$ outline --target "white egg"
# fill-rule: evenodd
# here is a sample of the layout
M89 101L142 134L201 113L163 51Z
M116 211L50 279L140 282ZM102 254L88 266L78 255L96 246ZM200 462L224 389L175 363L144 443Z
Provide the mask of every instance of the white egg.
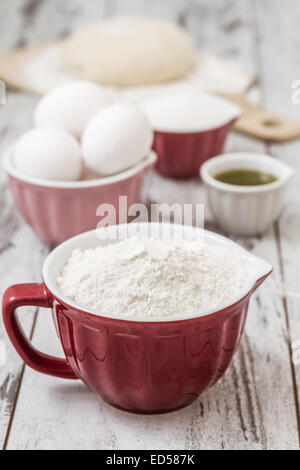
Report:
M87 166L99 174L105 175L109 175L120 172L134 165L145 157L148 153L151 147L153 139L153 133L150 125L146 117L137 106L126 104L114 104L104 109L95 115L86 127L82 137L82 148L83 158Z
M82 168L81 151L79 143L73 136L60 129L48 128L44 127L30 130L21 136L14 149L14 162L16 169L28 176L36 178L58 181L71 181L80 179Z
M48 93L40 101L35 109L34 118L34 122L36 126L46 126L58 128L65 130L78 138L80 138L85 127L91 117L104 107L114 102L113 98L109 93L99 86L92 82L84 81L76 81L59 86Z

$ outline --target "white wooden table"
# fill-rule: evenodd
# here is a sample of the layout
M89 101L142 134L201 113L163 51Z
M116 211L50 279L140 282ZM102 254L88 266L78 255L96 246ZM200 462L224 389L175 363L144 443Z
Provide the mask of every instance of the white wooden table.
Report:
M56 379L39 374L24 366L9 342L1 320L0 339L5 342L7 349L6 365L0 366L0 446L4 449L299 449L300 431L300 366L292 361L293 348L300 336L300 141L282 145L270 145L232 134L225 150L244 150L271 153L299 170L288 190L286 206L281 219L262 237L237 241L274 264L274 273L253 298L242 343L223 379L188 408L170 414L157 416L137 416L117 411L104 403L81 383ZM0 52L17 46L45 40L64 34L82 22L118 13L154 15L175 20L186 26L202 50L238 60L257 73L261 102L272 109L300 118L300 106L291 104L291 82L300 78L300 6L298 0L192 0L87 0L12 0L0 2ZM0 297L11 283L40 281L43 261L49 250L24 223L14 208L2 170L0 176ZM1 151L22 132L31 126L32 112L37 98L23 93L8 91L7 104L0 107L0 141ZM199 181L178 182L163 179L153 172L144 183L143 198L149 202L203 202L203 192ZM61 353L49 311L26 308L22 316L25 329L35 345L49 353ZM207 227L214 227L207 213Z

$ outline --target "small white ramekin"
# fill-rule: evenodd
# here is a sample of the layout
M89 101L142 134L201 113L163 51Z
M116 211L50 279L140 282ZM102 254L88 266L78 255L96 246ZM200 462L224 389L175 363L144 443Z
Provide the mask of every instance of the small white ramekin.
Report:
M242 152L234 153L217 156L204 163L201 168L200 173L206 189L209 206L214 217L222 229L229 234L244 236L248 236L257 235L263 233L279 216L283 206L283 195L285 187L288 182L295 172L291 167L276 158L260 154ZM219 173L232 169L241 169L239 168L252 169L273 174L278 180L268 184L253 186L242 186L229 184L218 181L213 177Z

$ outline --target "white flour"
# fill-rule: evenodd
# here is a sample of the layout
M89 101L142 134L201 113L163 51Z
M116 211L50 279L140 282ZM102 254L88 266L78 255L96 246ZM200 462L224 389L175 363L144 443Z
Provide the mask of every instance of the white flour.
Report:
M194 314L219 305L229 300L239 293L245 282L247 275L243 268L234 261L227 249L220 247L213 247L194 241L130 238L114 244L84 251L78 249L74 250L57 281L60 291L78 305L96 310L100 313L146 317L156 317Z

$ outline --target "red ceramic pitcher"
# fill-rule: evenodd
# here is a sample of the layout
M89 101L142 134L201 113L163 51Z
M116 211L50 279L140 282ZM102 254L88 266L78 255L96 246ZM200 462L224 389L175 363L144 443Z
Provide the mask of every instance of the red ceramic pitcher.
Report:
M3 318L9 336L14 346L26 364L39 372L67 379L80 379L111 405L127 411L139 413L159 413L174 410L190 404L206 389L212 385L224 374L239 344L245 325L249 301L252 293L272 271L271 265L251 254L230 240L205 230L175 225L176 233L184 237L202 236L207 244L226 247L234 258L247 270L248 277L244 287L238 295L225 305L189 316L184 312L178 317L142 318L133 318L124 316L121 311L111 315L83 308L64 297L57 288L56 280L69 256L75 248L86 249L109 243L116 226L110 226L106 232L108 238L98 237L96 231L87 232L70 239L59 246L47 257L43 269L43 284L19 284L8 288L3 299ZM53 309L55 321L66 359L55 358L35 349L26 338L17 320L16 308L25 305L34 305ZM138 228L153 228L156 224L133 224Z

